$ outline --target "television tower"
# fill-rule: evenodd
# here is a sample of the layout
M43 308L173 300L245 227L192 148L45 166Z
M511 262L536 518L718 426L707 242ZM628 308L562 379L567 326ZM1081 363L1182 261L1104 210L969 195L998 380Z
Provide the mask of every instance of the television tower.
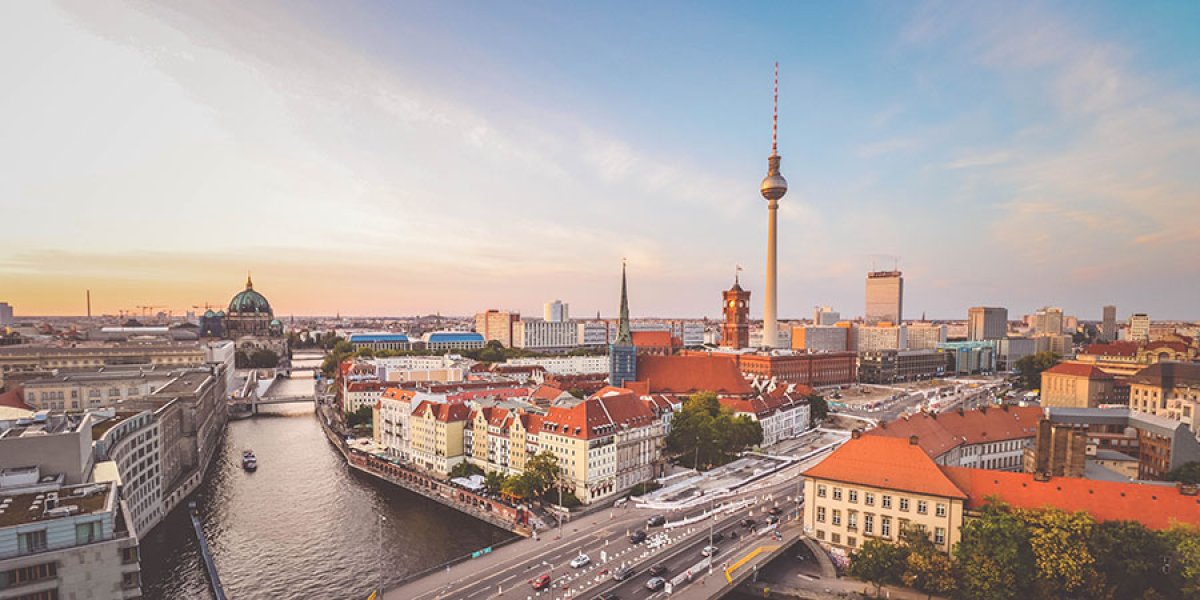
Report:
M778 347L777 298L777 212L779 200L787 193L787 182L780 172L780 157L777 152L778 90L778 62L775 66L773 119L772 126L772 152L768 159L768 174L762 181L760 189L762 195L768 202L768 243L764 317L763 346L772 349Z

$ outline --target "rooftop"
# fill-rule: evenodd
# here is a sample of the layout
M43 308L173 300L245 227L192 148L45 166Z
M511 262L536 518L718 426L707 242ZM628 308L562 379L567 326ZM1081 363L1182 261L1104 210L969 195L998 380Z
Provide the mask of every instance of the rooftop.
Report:
M1043 371L1043 375L1048 373L1062 375L1080 377L1086 377L1092 380L1112 380L1114 377L1091 364L1072 362L1068 361L1059 363L1050 368Z
M1042 416L1042 409L1038 407L1012 407L1007 407L945 412L936 414L920 413L888 422L868 431L867 435L893 437L907 439L917 435L919 445L932 457L937 457L959 446L1035 437L1038 422Z
M112 510L109 501L113 485L90 484L62 487L56 492L42 492L11 495L0 493L0 521L0 527L8 527L60 518L65 516L84 515ZM47 500L54 500L48 504L56 504L61 510L50 513L47 508ZM78 507L72 510L67 507Z
M409 342L408 335L401 333L365 333L363 334L354 334L350 336L349 343L367 343L390 342Z
M748 395L754 391L739 370L736 363L728 357L716 356L648 356L637 357L637 380L648 384L647 393L678 393L685 394L709 391L724 394Z
M156 395L164 395L168 396L197 394L206 382L211 379L211 374L206 370L195 370L183 374L166 384L156 392Z
M906 439L878 436L861 436L842 445L822 461L802 474L807 477L939 496L964 499L968 496L946 476L942 470L922 448Z

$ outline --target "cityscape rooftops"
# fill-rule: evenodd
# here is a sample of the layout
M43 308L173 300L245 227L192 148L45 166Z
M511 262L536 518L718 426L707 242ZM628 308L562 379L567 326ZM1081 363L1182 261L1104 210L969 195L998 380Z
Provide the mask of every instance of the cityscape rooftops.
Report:
M864 485L885 489L893 489L952 498L966 499L966 494L950 480L928 454L914 440L879 436L861 436L842 445L821 462L802 474L807 477Z
M1160 361L1146 367L1128 379L1129 383L1136 384L1152 385L1162 387L1173 387L1177 385L1193 386L1200 385L1200 363L1169 361Z
M956 411L950 411L934 414L922 412L890 421L866 432L869 436L883 436L907 439L917 435L919 445L934 459L959 446L1035 437L1038 423L1042 416L1042 409L1038 407L1011 407Z
M198 394L205 383L211 379L212 375L207 369L193 369L177 377L165 385L156 392L156 395L163 396L173 396Z
M647 393L679 393L686 394L709 391L721 394L748 395L753 393L753 389L739 371L736 363L728 357L703 355L683 356L659 356L647 355L637 357L637 380L648 385Z
M476 342L481 343L485 341L482 335L476 332L456 331L440 331L427 333L422 337L426 343L472 343Z
M1059 363L1042 372L1047 373L1070 376L1081 377L1085 377L1096 380L1110 380L1115 378L1110 374L1105 372L1094 365L1069 361Z
M363 333L361 334L352 334L349 339L350 344L362 343L409 342L409 338L406 334L400 333Z
M657 421L649 406L631 393L619 393L601 396L595 395L570 407L562 406L552 406L543 420L542 431L575 438L588 439L607 436L616 433L618 429L638 427L649 425Z

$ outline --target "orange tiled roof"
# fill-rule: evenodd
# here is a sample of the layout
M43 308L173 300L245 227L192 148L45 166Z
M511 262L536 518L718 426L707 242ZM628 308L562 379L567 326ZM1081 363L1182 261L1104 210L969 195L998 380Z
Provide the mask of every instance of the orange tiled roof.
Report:
M632 394L626 393L606 396L593 396L571 407L554 406L550 408L542 421L542 431L575 438L586 439L611 435L621 426L633 428L649 425L656 421L654 414L646 404Z
M27 410L32 410L24 401L22 392L24 387L16 384L13 388L6 392L0 393L0 406L5 406L13 408L17 408Z
M821 462L806 471L803 475L807 477L939 496L964 499L968 496L947 477L935 462L920 446L911 444L909 440L880 436L861 436L842 445Z
M959 446L1035 437L1038 422L1043 414L1040 407L1010 407L1006 410L991 407L987 410L949 411L934 415L923 413L897 419L870 430L865 434L908 439L914 435L918 436L919 445L932 457L936 458Z
M1061 362L1044 371L1043 374L1048 373L1059 375L1082 377L1096 380L1115 379L1112 375L1103 371L1091 364L1072 362Z
M540 385L531 393L531 399L536 400L542 400L551 401L561 396L565 391L556 387L548 385Z
M689 394L704 391L712 391L720 394L749 395L754 391L738 369L735 361L724 357L708 356L658 356L646 355L637 357L637 373L638 381L647 383L648 389L646 393L666 393Z
M638 347L661 347L668 348L672 347L672 337L669 331L648 330L650 331L635 331L631 332L633 344Z
M458 403L441 403L425 400L420 403L414 412L417 414L423 414L428 410L432 412L435 420L443 422L450 422L465 421L470 415L470 409L466 404Z
M1115 356L1132 357L1136 355L1139 348L1139 343L1131 341L1117 341L1103 344L1091 344L1086 347L1083 354L1105 356Z
M417 395L415 390L390 387L383 392L383 397L385 398L402 401L410 401Z
M1183 495L1177 487L1147 484L1111 482L1074 478L1055 477L1043 482L1035 481L1033 474L953 467L944 467L945 474L968 495L967 509L977 509L989 503L991 497L996 497L1013 507L1029 509L1053 507L1072 512L1085 511L1098 521L1123 520L1135 520L1152 529L1161 530L1169 528L1177 522L1200 525L1200 497Z

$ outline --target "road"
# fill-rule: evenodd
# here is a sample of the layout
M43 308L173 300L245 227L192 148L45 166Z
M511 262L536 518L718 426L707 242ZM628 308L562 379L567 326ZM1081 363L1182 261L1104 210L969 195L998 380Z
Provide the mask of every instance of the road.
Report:
M621 598L663 598L665 593L646 590L647 568L657 563L666 566L668 579L683 573L702 559L701 549L709 543L709 525L726 538L715 544L721 549L713 577L704 585L714 585L721 576L720 563L733 562L771 538L767 532L751 535L737 523L748 515L762 526L767 508L779 506L782 519L795 519L797 512L796 495L800 489L800 472L820 460L822 456L788 468L754 483L735 496L722 499L726 507L753 498L757 503L729 513L718 513L718 518L670 529L658 527L647 530L651 536L666 533L671 542L653 550L647 543L630 544L626 535L631 531L645 528L645 519L657 513L653 510L633 508L605 511L589 517L594 522L590 527L579 524L564 524L564 537L558 540L552 530L542 532L538 542L525 541L526 548L484 568L471 569L471 562L455 567L457 574L432 575L443 580L422 590L407 586L388 593L385 598L404 596L413 600L469 599L482 600L505 597L531 597L549 600L560 598L591 598L603 592L614 592ZM709 509L707 505L667 515L672 522L703 515ZM638 574L623 582L612 581L612 572L623 565L632 565ZM552 576L552 589L535 592L529 582L544 574ZM581 553L587 554L592 562L586 567L574 569L567 564ZM729 536L734 530L740 535L736 541ZM689 585L701 585L699 577Z

